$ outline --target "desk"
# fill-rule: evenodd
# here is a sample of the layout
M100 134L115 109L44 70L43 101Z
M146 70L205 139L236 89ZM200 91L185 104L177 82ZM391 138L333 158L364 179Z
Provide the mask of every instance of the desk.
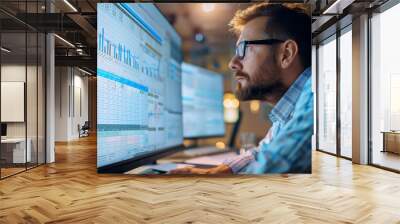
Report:
M398 131L385 131L380 133L383 133L383 148L382 152L390 152L398 154L400 154L400 132Z
M25 138L7 138L5 139L1 139L1 153L2 159L4 159L6 164L7 163L22 163L31 162L31 143L32 143L30 138L27 138L27 143L26 152L25 149Z
M165 165L165 167L172 166L179 166L176 168L181 168L185 166L192 166L200 168L209 168L214 167L222 163L225 159L234 157L238 156L237 152L232 150L233 151L229 151L210 155L196 156L198 157L184 156L179 153L174 154L157 160L156 165L147 165L141 166L132 170L125 172L125 174L164 174L164 172L159 172L153 169Z
M163 164L151 165L147 165L141 166L132 170L126 172L123 174L132 174L136 175L149 174L165 174L166 172L166 170L170 170L171 168L168 169L168 167L172 166L173 168L171 169L187 167L187 166L191 166L193 165L181 164L169 163L165 163ZM165 171L160 171L163 170Z

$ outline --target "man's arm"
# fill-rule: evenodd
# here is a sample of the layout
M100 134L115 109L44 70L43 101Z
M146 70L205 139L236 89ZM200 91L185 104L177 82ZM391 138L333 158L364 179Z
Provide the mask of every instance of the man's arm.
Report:
M222 164L216 167L207 169L201 168L188 167L177 169L172 170L168 173L171 174L232 174L232 171L230 167L226 165Z
M238 155L238 156L224 161L223 164L227 166L231 169L232 173L237 173L250 163L255 160L255 157L257 152L257 148L252 148L244 153L243 155Z
M188 167L176 169L169 172L169 174L220 174L218 173L225 174L233 174L237 173L252 161L254 160L256 151L256 148L254 148L249 150L244 154L230 159L226 159L222 164L217 166L213 168L198 168Z
M267 134L261 142L260 142L258 147L255 147L248 150L243 154L236 157L227 159L220 165L214 168L209 169L189 168L184 168L176 169L170 172L172 174L206 174L227 173L231 173L235 174L238 173L246 167L250 163L254 161L259 150L260 145L264 144L268 144L271 140L272 132L275 126L272 126L269 130Z
M302 95L299 99L298 105L296 105L296 112L291 120L283 126L279 134L273 138L273 140L268 144L264 144L260 146L260 150L257 156L257 160L254 161L246 168L245 173L263 174L264 173L282 173L293 172L293 164L296 163L296 169L299 169L300 171L309 169L311 166L311 139L313 132L313 93L310 91Z

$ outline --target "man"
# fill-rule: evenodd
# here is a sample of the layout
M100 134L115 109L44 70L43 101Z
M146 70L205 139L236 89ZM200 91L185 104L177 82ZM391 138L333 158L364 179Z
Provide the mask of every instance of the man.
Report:
M289 5L271 4L264 3L252 6L236 13L230 24L231 28L238 36L235 56L231 60L229 65L237 81L236 95L241 100L263 100L274 106L269 115L272 125L265 138L260 142L259 146L233 159L225 161L222 165L210 169L190 168L175 169L169 173L176 174L210 174L247 173L251 174L274 173L311 173L311 137L313 133L313 95L311 89L311 19L304 10Z

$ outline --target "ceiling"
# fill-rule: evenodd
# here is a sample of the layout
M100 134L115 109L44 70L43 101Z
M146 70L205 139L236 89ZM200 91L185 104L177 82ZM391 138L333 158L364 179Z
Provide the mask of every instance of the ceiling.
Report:
M55 32L62 38L78 47L73 48L60 39L56 37L56 61L61 64L69 62L91 64L91 69L96 70L96 28L97 24L96 9L96 2L112 2L114 1L86 0L51 0L50 6L55 13L45 13L50 10L45 4L44 0L27 1L5 0L0 0L0 19L3 32L17 32L28 27L40 31ZM223 73L228 73L227 66L220 66L227 63L232 55L235 42L235 38L229 31L227 25L237 10L246 8L254 2L248 1L233 3L214 3L210 0L209 3L156 3L156 5L182 37L185 60L207 67L213 67ZM273 2L310 3L313 16L313 31L314 36L318 35L337 20L341 18L341 15L322 15L325 9L334 4L335 0L270 0ZM345 9L351 9L353 13L357 11L362 11L369 7L381 4L387 0L340 0L344 2L350 2L350 6ZM196 41L196 34L202 34L204 39ZM326 20L320 26L321 19ZM81 49L78 54L77 48ZM19 40L18 36L15 40Z

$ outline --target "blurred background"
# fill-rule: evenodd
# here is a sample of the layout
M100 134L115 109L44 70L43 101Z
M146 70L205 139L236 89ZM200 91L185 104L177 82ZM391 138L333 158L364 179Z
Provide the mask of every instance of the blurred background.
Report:
M32 137L32 143L23 143L31 145L32 161L25 161L24 166L11 172L16 173L55 159L53 154L46 155L45 148L54 148L54 142L66 142L78 139L83 125L91 133L95 133L97 116L96 109L96 34L97 30L96 3L114 1L83 0L1 0L0 4L1 80L9 82L25 82L27 86L26 98L28 107L24 108L26 119L22 122L8 124L8 136L25 136ZM182 48L184 61L223 74L226 105L226 109L240 110L242 114L242 121L236 141L236 146L240 145L240 136L244 133L254 133L257 141L263 138L270 126L267 115L272 107L257 101L237 103L232 95L235 85L228 63L233 55L236 39L228 30L228 23L238 9L243 9L259 1L247 1L231 3L156 3L156 5L181 36L183 43ZM277 3L307 3L310 7L312 15L314 78L328 74L340 76L340 72L323 67L322 51L331 56L339 52L329 53L327 49L335 51L340 47L329 48L327 42L337 41L351 30L352 23L358 24L360 15L370 14L373 28L383 33L383 29L380 25L388 8L393 7L392 16L386 20L394 21L398 9L396 1L378 0L295 0L279 1L271 0ZM331 130L326 136L321 132L320 148L329 136L333 136L327 147L334 155L340 155L340 116L336 116L340 111L339 102L352 97L339 97L340 78L328 87L333 94L320 95L320 105L327 105L317 109L325 113L315 114L321 126L319 130ZM375 143L381 142L374 149L379 155L382 142L381 131L395 129L395 124L392 129L386 123L390 124L389 120L381 121L377 119ZM226 122L226 137L198 140L200 145L214 144L218 142L227 143L231 133L235 119ZM54 133L45 130L46 122L53 115L55 122ZM56 74L52 78L55 86L46 86L46 74ZM55 93L52 99L45 95L44 87ZM45 113L50 104L54 103L55 113ZM333 62L329 64L337 69L339 59L332 58ZM342 133L351 130L351 125L342 125ZM379 38L395 36L398 34L381 35L374 39L379 43ZM378 95L377 99L386 100L386 95ZM56 33L53 37L46 37L45 33ZM347 158L351 157L351 145L348 152ZM321 82L320 88L329 89ZM46 145L45 138L49 139L50 145ZM378 114L388 110L383 107L382 112L375 112ZM333 106L328 102L337 102ZM325 123L328 128L321 128ZM343 47L346 41L342 38ZM320 62L319 68L314 67Z

